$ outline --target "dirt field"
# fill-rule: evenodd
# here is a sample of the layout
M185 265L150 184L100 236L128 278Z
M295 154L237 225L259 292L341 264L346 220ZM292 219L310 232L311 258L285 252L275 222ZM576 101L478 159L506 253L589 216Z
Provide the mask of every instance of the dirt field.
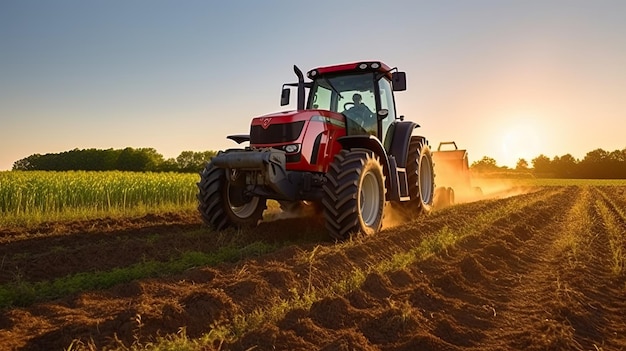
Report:
M237 338L209 344L208 349L237 350L626 350L626 274L623 260L626 250L626 187L540 187L524 194L456 205L411 222L387 228L380 234L337 245L328 240L319 218L274 220L245 235L233 231L218 235L202 226L195 213L157 216L121 221L108 220L50 225L28 231L17 230L0 232L0 284L44 281L77 274L125 267L148 260L167 261L188 250L211 252L232 241L228 236L239 236L233 244L243 246L260 240L279 245L274 252L211 267L197 267L175 275L133 281L103 290L92 290L20 307L5 308L0 315L0 349L55 350L83 345L99 349L115 346L147 345L161 336L183 332L192 339L233 327L244 318L251 324L261 311L282 311L237 334ZM387 262L396 262L430 238L446 234L456 242L435 254L415 259L395 269L379 270Z

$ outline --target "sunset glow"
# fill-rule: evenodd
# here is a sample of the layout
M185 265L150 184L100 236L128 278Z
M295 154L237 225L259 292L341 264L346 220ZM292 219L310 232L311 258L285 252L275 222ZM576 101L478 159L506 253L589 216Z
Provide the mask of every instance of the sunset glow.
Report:
M279 106L281 85L294 82L293 64L305 71L315 67L376 59L407 73L407 90L395 94L396 110L421 126L420 132L435 146L441 141L456 141L460 148L468 150L470 162L489 156L501 166L515 167L519 157L530 161L541 153L551 158L569 153L578 159L598 147L608 151L626 148L623 133L626 128L626 36L626 1L492 1L488 0L391 2L381 17L380 4L369 0L358 2L316 1L316 9L331 9L314 18L316 26L309 25L311 9L308 3L294 1L271 7L263 2L131 2L114 0L103 2L2 1L0 10L0 170L11 169L14 162L34 154L57 153L74 149L153 148L167 158L175 158L183 151L222 150L237 146L225 136L248 132L252 117L296 108L295 104Z
M499 165L515 168L519 159L525 159L530 166L532 159L542 153L542 149L546 144L547 141L541 126L531 118L515 118L513 123L503 128L500 137L500 148L497 153L493 156L498 161Z

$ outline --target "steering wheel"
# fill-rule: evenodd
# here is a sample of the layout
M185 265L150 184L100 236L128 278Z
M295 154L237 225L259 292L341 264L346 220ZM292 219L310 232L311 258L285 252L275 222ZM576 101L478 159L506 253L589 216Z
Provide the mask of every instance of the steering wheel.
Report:
M352 107L355 105L354 102L346 102L345 104L344 102L343 108L344 106L344 111L347 110L348 110L349 106L353 106Z

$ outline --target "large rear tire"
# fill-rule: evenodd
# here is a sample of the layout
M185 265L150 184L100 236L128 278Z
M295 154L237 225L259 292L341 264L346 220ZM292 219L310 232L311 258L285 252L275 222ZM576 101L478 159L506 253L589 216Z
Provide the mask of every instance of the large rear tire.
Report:
M245 227L256 226L262 218L263 211L266 209L266 199L245 194L243 186L237 185L234 178L231 183L227 178L227 170L215 167L210 162L200 174L201 180L197 184L199 190L197 197L199 202L198 209L204 222L216 230L221 230L231 227ZM235 171L230 177L236 177L237 173Z
M327 181L323 188L324 192L322 202L327 229L332 238L339 240L345 240L355 233L373 234L381 230L385 198L385 181L382 167L378 159L369 149L353 149L351 150L343 150L336 155L329 168L327 176Z
M414 218L415 215L422 213L427 214L431 212L433 208L435 190L434 173L432 154L429 146L426 140L420 137L411 137L407 159L407 164L406 168L410 197L410 201L403 203L404 211L408 218Z

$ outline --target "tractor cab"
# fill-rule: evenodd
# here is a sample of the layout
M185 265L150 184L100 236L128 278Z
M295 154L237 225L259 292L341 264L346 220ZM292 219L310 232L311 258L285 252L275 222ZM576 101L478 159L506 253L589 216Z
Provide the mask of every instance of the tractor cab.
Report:
M298 86L298 109L317 110L324 110L340 114L345 118L347 135L373 135L384 143L390 127L396 118L395 104L393 91L406 90L406 80L404 72L398 72L381 62L363 62L318 68L309 71L306 76L313 81L304 83L302 74L294 65L294 70L299 78L299 82L283 86L281 105L287 105L289 101L289 86ZM304 88L309 88L308 98L305 106L304 97Z

